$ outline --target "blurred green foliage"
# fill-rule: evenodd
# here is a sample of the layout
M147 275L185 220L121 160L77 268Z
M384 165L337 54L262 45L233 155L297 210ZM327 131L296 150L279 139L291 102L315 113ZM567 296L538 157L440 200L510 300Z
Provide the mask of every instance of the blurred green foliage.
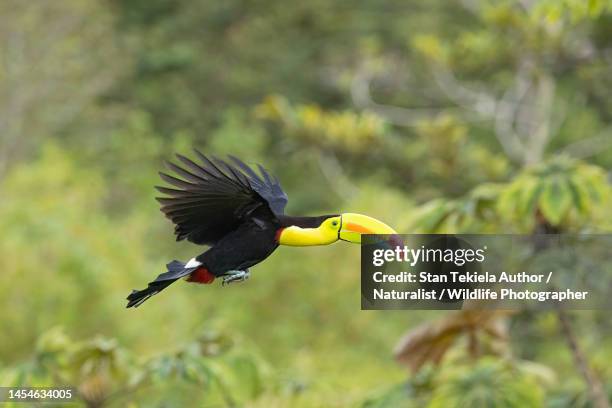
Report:
M227 337L213 331L205 332L193 341L180 346L175 350L147 358L140 357L121 347L116 340L98 336L86 341L77 342L68 337L60 327L54 327L40 336L31 360L5 371L1 378L3 385L17 387L26 384L30 386L67 386L75 388L76 400L88 406L103 406L111 404L134 404L153 389L184 388L207 393L209 400L219 404L234 405L258 397L263 391L263 384L269 374L266 364L256 358L254 353L236 345ZM190 399L178 396L177 402L187 403Z
M0 3L0 195L0 296L4 312L0 324L0 385L70 385L78 388L81 406L414 407L595 407L588 387L553 313L492 315L483 320L437 312L360 312L359 248L341 244L319 248L282 248L255 269L250 282L228 288L178 284L137 310L124 310L126 294L160 272L169 259L191 259L201 248L173 240L171 224L160 215L152 186L159 183L157 172L174 152L188 153L192 146L213 154L233 154L249 162L260 162L279 177L290 198L288 213L309 215L345 211L372 214L403 232L529 233L547 231L610 232L611 94L612 6L609 0L335 1L316 0L288 5L278 0L206 2L180 0L28 1L10 0ZM601 311L582 311L570 315L588 364L611 393L611 319ZM404 346L393 361L393 348L407 329Z
M454 406L458 407L465 406L489 406L510 408L514 407L543 406L543 399L535 383L528 376L517 373L500 361L486 359L482 359L469 370L457 370L448 374L448 377L442 379L442 383L437 389L433 396L429 406L435 408Z

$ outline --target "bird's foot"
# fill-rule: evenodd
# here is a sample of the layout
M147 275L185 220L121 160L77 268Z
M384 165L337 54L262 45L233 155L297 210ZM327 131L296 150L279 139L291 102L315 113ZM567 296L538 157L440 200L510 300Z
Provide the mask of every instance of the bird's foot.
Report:
M249 279L250 273L248 269L244 270L234 270L226 272L222 277L222 286L224 286L234 282L240 282Z

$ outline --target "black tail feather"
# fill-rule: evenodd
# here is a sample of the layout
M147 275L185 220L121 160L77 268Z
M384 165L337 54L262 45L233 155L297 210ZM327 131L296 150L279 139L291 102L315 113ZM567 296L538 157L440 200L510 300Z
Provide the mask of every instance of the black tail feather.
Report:
M127 298L128 301L127 308L136 307L140 306L141 304L154 295L158 293L177 280L192 273L197 268L185 268L185 264L179 261L175 260L167 264L168 271L159 275L154 281L148 283L148 287L142 290L133 290Z

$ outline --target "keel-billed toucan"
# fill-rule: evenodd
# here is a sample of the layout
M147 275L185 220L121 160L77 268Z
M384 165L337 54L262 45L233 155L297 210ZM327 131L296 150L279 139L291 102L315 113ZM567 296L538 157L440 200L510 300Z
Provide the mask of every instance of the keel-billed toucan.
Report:
M223 280L223 284L248 279L249 273L248 268L266 259L279 245L300 246L326 245L341 240L356 243L361 243L361 234L396 234L392 228L382 222L368 216L351 213L306 217L290 216L283 214L288 199L276 178L272 176L259 164L257 172L237 158L230 156L227 161L216 158L209 158L195 150L199 163L181 155L177 155L184 168L170 162L166 164L179 178L160 172L161 178L174 187L155 187L167 197L156 198L161 204L161 211L174 223L177 241L185 239L196 244L211 246L208 250L187 262L172 261L167 265L168 271L161 274L144 289L132 292L128 297L127 307L136 307L175 281L185 276L189 282L212 283L217 276Z

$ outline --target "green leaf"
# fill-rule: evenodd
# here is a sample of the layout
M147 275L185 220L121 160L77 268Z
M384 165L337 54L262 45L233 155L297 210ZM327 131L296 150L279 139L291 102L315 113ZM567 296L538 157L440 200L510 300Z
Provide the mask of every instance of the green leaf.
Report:
M515 183L510 184L508 188L501 194L497 204L497 209L500 214L505 217L510 218L515 215L516 207L522 192L521 188L520 183L515 182Z
M543 183L539 180L532 178L528 178L522 183L520 196L518 205L517 206L517 213L516 215L520 217L529 216L534 213L536 204L538 200L543 189Z
M494 210L497 201L501 195L502 185L495 183L486 183L478 186L469 193L469 202L473 203L473 216L481 216L488 210Z
M571 207L572 201L571 192L568 187L567 184L558 179L553 179L552 181L548 182L539 200L539 207L543 215L552 225L559 225L562 219Z
M437 230L441 224L442 224L449 213L448 208L448 203L441 200L435 200L425 205L419 215L417 215L415 225L421 230L426 233L430 233Z
M577 183L573 178L569 178L567 181L568 188L570 192L572 197L573 205L577 210L580 214L586 214L590 207L589 194L581 183Z

